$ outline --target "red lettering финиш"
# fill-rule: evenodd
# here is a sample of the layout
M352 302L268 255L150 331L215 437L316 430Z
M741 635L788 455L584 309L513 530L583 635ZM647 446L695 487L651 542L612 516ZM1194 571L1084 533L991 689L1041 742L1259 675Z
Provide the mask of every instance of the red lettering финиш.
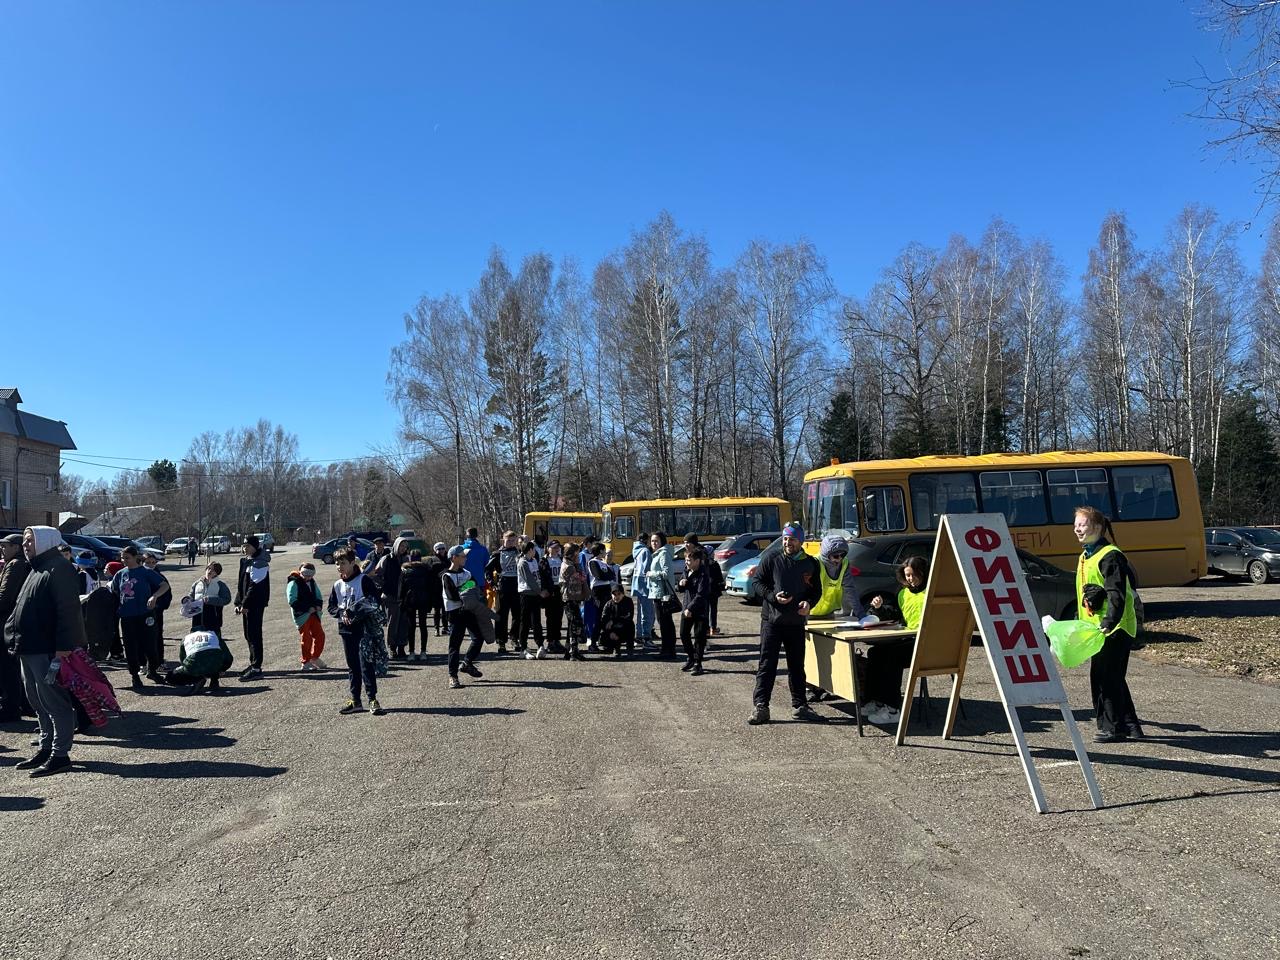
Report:
M999 615L1002 607L1006 605L1010 606L1012 613L1021 615L1026 613L1025 604L1020 590L1016 585L1001 596L993 589L983 589L983 596L988 612L993 615Z
M1026 683L1047 682L1048 676L1043 657L1039 654L1023 654L1019 655L1005 655L1005 661L1012 683Z

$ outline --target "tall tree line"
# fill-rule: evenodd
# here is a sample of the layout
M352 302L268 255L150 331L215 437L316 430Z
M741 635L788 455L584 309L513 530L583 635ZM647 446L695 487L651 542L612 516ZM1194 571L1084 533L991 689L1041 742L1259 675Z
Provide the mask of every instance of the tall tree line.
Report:
M534 509L597 509L609 499L768 494L797 499L802 473L833 456L842 459L1067 449L1151 449L1189 457L1201 478L1207 513L1214 521L1279 519L1273 497L1248 502L1223 490L1242 490L1241 469L1256 469L1256 459L1240 457L1239 438L1254 417L1269 437L1280 428L1280 227L1273 230L1258 276L1245 271L1236 248L1239 227L1192 203L1173 217L1164 235L1144 247L1120 211L1103 218L1077 296L1053 246L997 218L977 237L954 236L942 249L912 242L898 252L865 295L839 297L820 253L811 243L755 241L721 268L706 241L662 213L588 271L539 251L514 268L496 248L471 291L424 297L405 318L405 340L394 350L388 383L402 413L405 439L422 444L437 473L451 474L432 494L436 516L496 530Z

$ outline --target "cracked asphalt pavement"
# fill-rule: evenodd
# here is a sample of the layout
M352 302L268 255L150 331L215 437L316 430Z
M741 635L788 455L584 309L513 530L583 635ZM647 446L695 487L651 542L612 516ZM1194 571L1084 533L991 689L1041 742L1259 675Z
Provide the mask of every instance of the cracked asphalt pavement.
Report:
M973 648L955 739L939 739L947 683L935 682L928 719L916 718L906 747L894 748L890 731L870 727L862 740L841 703L819 704L825 724L790 723L783 675L775 692L773 725L748 727L759 613L727 597L703 678L646 657L581 663L483 658L484 679L447 690L442 639L431 638L429 663L398 666L381 687L386 716L339 716L345 673L297 673L297 642L282 592L285 575L306 553L297 546L274 554L264 679L195 698L157 688L132 693L113 670L126 717L76 741L74 772L33 782L12 767L29 754L30 724L0 727L0 890L0 960L63 958L520 958L533 957L1257 958L1280 956L1280 734L1280 687L1133 659L1129 679L1149 740L1089 747L1107 808L1093 811L1061 720L1050 709L1021 711L1052 813L1035 814L982 650ZM1085 668L1063 673L1088 743L1093 735ZM228 616L228 639L241 664L246 653L238 622ZM179 591L192 575L167 565L164 571ZM329 618L329 664L343 659ZM335 571L320 568L326 591Z

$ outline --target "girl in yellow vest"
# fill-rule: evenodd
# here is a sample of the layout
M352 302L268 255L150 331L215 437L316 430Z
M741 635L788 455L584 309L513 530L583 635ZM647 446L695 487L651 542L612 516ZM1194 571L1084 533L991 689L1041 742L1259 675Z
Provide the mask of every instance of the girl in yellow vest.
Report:
M868 652L866 719L875 724L896 724L900 716L899 705L902 701L902 674L910 664L914 643L910 637L899 643L884 643L871 646ZM922 617L930 561L920 555L905 560L895 575L901 587L896 599L896 607L879 594L870 601L873 611L884 621L900 620L907 629L917 630Z
M1073 530L1082 546L1076 580L1078 614L1081 619L1099 626L1105 636L1103 647L1091 660L1090 680L1098 730L1097 742L1112 742L1143 736L1126 679L1131 644L1137 632L1133 576L1126 557L1112 541L1114 534L1109 520L1094 506L1081 506L1076 509Z

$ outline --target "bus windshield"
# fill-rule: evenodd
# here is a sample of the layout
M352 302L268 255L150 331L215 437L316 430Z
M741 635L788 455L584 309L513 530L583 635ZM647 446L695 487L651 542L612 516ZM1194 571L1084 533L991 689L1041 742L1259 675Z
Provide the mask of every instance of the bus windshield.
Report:
M851 478L837 477L809 482L806 488L806 535L808 539L819 539L825 534L835 532L850 538L859 537L859 528L855 484Z

